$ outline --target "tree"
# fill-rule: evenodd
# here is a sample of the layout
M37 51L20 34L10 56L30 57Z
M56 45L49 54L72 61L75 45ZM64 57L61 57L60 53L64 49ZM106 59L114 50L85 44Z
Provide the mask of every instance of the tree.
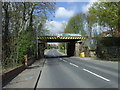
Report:
M114 30L119 29L118 20L120 17L118 13L120 6L120 2L97 2L93 4L92 7L89 8L89 12L90 16L89 15L90 18L94 17L94 21L96 21L93 23L97 23L96 22L100 25L104 27L108 27L112 30L110 31Z
M83 14L77 14L77 15L71 18L70 19L68 22L68 23L64 31L66 33L73 33L78 34L78 33L84 36L86 33L84 29L84 24L83 26L84 21Z
M3 50L3 63L6 65L12 65L8 63L12 63L13 66L13 62L16 64L20 62L21 63L23 59L23 55L28 54L29 56L34 55L35 57L36 47L36 25L40 22L38 21L45 21L50 18L49 17L50 13L54 13L55 7L55 3L49 2L50 3L44 2L35 3L29 2L3 2L2 5L2 11L3 17L2 21L3 39L2 37L3 44L2 42ZM42 22L42 26L43 25L45 24ZM7 61L9 60L10 62ZM43 18L44 16L44 20ZM41 31L41 28L40 29Z
M2 28L3 26L3 32L2 30L3 34L3 41L2 39L3 46L2 44L3 48L3 57L7 57L5 58L6 60L8 56L9 59L10 55L10 46L9 45L11 44L10 39L11 41L10 36L9 26L10 18L10 14L9 9L10 3L6 2L2 4L2 9L4 10L4 14L2 15L4 15L4 19L2 19L3 24Z

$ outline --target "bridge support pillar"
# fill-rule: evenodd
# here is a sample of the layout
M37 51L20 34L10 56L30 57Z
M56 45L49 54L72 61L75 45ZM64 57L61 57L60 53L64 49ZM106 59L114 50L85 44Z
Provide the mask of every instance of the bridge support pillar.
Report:
M75 56L80 56L80 43L78 42L76 43L75 44Z
M67 55L70 56L74 56L75 46L75 42L68 42L67 45Z
M39 43L38 46L38 58L43 58L44 56L45 44L46 43Z
M83 43L83 41L79 41L75 43L75 56L79 57L81 52L85 51L84 50Z

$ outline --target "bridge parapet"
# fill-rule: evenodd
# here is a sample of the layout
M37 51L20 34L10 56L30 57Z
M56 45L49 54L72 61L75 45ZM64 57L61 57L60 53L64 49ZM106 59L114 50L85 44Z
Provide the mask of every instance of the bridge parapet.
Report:
M80 34L76 34L64 33L43 33L45 34L40 33L39 36L82 36Z
M58 36L60 37L54 36L40 36L36 39L87 39L87 37L77 36Z

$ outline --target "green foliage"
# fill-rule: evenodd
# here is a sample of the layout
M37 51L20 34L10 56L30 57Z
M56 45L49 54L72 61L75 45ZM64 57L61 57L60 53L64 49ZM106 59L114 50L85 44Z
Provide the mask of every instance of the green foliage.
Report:
M89 15L89 19L92 19L91 21L93 22L91 23L96 23L97 21L100 25L104 26L108 26L112 29L118 29L118 20L120 17L118 13L120 6L120 2L98 2L94 3L92 7L90 7L89 11L90 17Z
M46 19L48 19L50 15L50 13L52 14L55 9L55 3L51 2L2 2L2 13L3 17L2 22L2 32L3 36L2 41L3 41L2 45L3 51L3 55L2 53L3 58L2 63L5 65L11 65L11 66L16 64L20 64L24 59L24 55L26 55L26 54L31 57L31 56L35 56L36 52L36 33L39 33L37 32L36 31L36 26L40 23L42 23L42 26L45 23ZM40 30L41 30L45 31L43 30L40 26ZM44 23L43 22L44 20Z
M35 38L30 35L32 35L31 32L26 30L27 31L23 30L20 34L21 34L19 38L18 39L18 46L17 46L19 54L19 58L20 62L22 60L24 60L24 56L26 55L31 56L29 55L34 55L36 50L36 45L33 41L33 38Z
M59 47L62 51L65 47L65 43L60 43L59 46Z
M98 39L97 37L98 45L98 46L102 47L107 46L107 47L112 46L120 46L120 37L103 37L105 38L100 37Z
M60 43L59 46L59 51L63 53L66 53L65 50L66 52L65 47L65 43Z
M65 50L59 49L59 52L64 53L65 53Z
M85 33L83 26L84 28L83 24L84 26L83 21L84 23L83 15L81 14L77 14L77 15L73 17L68 21L68 25L66 27L64 31L66 33L73 33L78 34L79 33L84 36L86 33L86 31Z

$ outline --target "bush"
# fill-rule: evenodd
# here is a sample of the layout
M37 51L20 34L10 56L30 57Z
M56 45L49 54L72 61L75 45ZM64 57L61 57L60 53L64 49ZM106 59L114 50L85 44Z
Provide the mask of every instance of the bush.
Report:
M97 38L98 44L98 46L102 46L100 47L105 46L120 46L120 37L103 37L101 38Z
M32 41L35 39L33 35L32 36L30 31L25 31L24 29L21 33L19 38L18 39L18 46L17 46L19 54L19 58L18 58L20 62L23 62L24 58L25 54L26 55L30 56L35 54L36 49L36 45L35 41Z

